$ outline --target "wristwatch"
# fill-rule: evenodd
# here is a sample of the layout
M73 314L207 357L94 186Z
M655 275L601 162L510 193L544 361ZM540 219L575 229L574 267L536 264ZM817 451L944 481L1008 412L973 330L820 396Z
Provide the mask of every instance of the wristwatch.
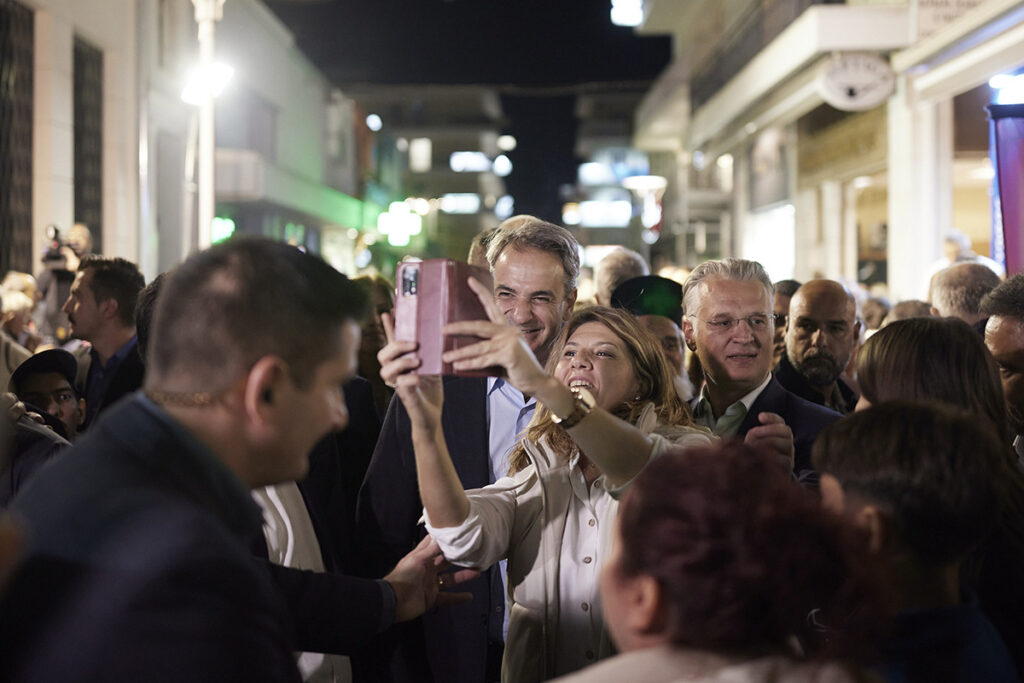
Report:
M561 425L564 429L569 429L575 426L585 418L591 411L596 404L594 397L588 390L582 387L572 387L570 389L575 399L575 403L573 411L567 416L562 418L552 413L552 421L557 424Z

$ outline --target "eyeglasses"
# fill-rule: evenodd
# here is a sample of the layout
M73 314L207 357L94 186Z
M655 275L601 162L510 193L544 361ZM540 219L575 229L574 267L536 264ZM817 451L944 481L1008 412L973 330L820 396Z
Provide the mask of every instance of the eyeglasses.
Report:
M745 321L749 329L753 332L760 332L768 329L769 321L773 316L762 314L754 314L752 315L736 318L721 318L714 320L703 320L692 315L687 317L694 318L700 320L713 332L718 333L722 333L730 331L736 328L741 321Z

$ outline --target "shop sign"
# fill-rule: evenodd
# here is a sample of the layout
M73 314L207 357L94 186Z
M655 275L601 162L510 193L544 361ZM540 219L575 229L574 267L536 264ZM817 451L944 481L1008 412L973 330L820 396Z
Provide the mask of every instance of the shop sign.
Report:
M916 0L917 36L918 40L925 38L977 6L982 4L983 0Z

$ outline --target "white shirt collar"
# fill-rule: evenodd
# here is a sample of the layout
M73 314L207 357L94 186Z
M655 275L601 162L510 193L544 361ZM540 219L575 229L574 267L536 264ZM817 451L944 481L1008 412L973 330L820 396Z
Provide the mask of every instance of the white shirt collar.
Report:
M749 412L751 406L756 399L763 391L771 380L773 374L769 371L763 381L751 391L737 400L744 405L746 412ZM709 408L711 404L710 399L707 395L707 383L702 386L699 402L706 402Z

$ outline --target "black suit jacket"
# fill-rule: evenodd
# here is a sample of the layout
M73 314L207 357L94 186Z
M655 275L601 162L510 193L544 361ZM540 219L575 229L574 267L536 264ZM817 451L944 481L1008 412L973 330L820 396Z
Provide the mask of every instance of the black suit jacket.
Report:
M135 399L114 410L62 458L36 475L14 500L11 509L26 524L29 543L25 564L13 578L0 608L0 679L21 681L226 680L298 681L285 610L267 575L247 552L245 541L259 530L260 515L247 491L219 461Z
M358 667L365 680L453 683L478 683L487 679L488 667L498 666L500 628L505 604L497 568L458 588L473 593L472 603L436 610L391 632L388 642L380 643L375 655L376 663ZM418 522L422 512L408 415L398 398L392 400L358 500L357 531L366 561L364 570L370 576L380 576L416 545L426 532ZM464 488L478 488L490 483L490 465L486 407L486 378L445 377L442 424L451 457Z
M813 444L820 432L827 426L842 417L839 413L802 398L787 390L773 376L766 387L751 405L746 417L740 426L737 436L744 437L750 429L759 425L758 414L762 412L772 412L780 415L793 432L795 456L794 473L803 480L812 469L811 456Z
M144 383L145 367L136 347L134 344L114 373L98 404L94 406L87 403L86 408L86 420L80 429L83 430L95 423L100 413L113 405L120 399L140 389ZM91 353L85 353L78 356L79 367L78 376L78 389L81 396L86 396L86 384L92 357ZM88 359L87 363L82 359Z
M774 372L774 376L783 388L796 395L810 402L820 405L825 405L825 397L811 386L811 385L790 362L787 355L784 353ZM852 412L858 400L856 392L840 378L837 382L837 386L843 401L848 406L848 412Z
M26 558L0 604L0 680L139 680L156 681L217 680L298 681L292 649L350 653L378 630L385 605L378 585L373 581L285 568L258 561L249 554L248 543L260 532L261 516L248 491L221 464L165 420L135 397L115 408L67 454L39 473L13 501L12 510L25 522L31 543Z

